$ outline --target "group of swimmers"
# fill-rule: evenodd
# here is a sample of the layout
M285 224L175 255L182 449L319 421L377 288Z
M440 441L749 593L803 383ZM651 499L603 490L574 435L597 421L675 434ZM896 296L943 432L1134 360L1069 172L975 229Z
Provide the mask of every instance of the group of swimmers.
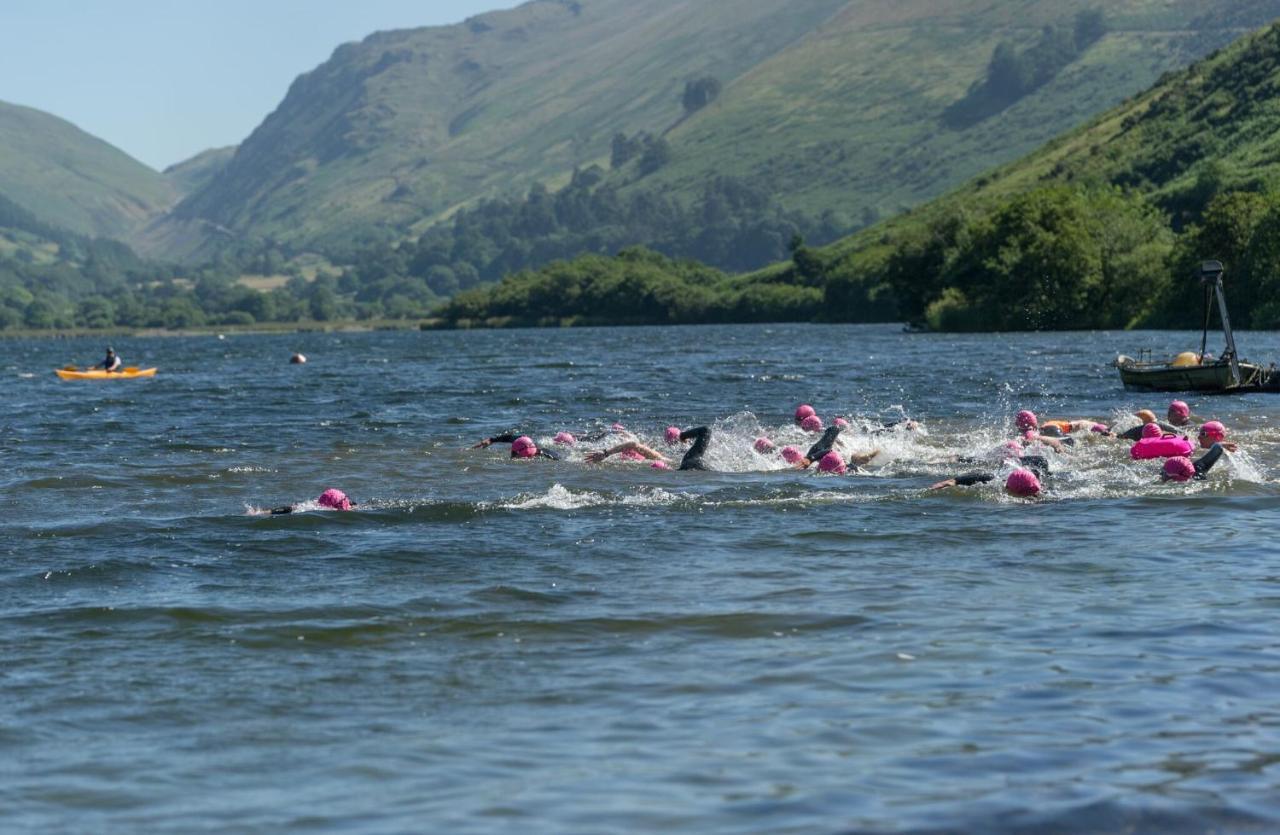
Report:
M1226 440L1226 428L1220 421L1212 420L1197 423L1185 401L1173 400L1166 411L1167 422L1161 422L1153 411L1144 408L1135 413L1141 423L1123 431L1116 431L1103 423L1090 420L1041 419L1029 410L1019 411L1014 422L1021 435L997 448L995 458L1015 464L1006 479L1005 490L1011 495L1023 498L1032 498L1041 494L1050 471L1048 458L1041 455L1029 455L1024 451L1029 444L1040 443L1062 453L1064 445L1074 444L1074 434L1087 434L1131 442L1130 457L1134 460L1162 460L1160 480L1180 483L1204 478L1225 452L1236 452L1239 446ZM930 489L941 489L987 483L997 478L994 472L978 470L936 483ZM1191 458L1197 447L1206 451L1196 459ZM1197 443L1193 445L1189 437L1194 427Z
M1215 420L1200 422L1181 399L1171 402L1164 422L1147 408L1134 413L1141 423L1120 431L1098 421L1083 419L1042 419L1030 410L1019 411L1013 421L1019 433L980 458L956 459L961 463L987 462L988 467L967 472L930 485L931 490L986 484L998 478L997 469L1012 467L1003 482L1006 493L1019 498L1035 498L1043 493L1051 471L1047 452L1063 454L1081 435L1131 442L1130 457L1135 460L1162 460L1161 481L1183 482L1203 478L1226 451L1235 452L1238 445L1227 441L1225 425ZM712 440L712 429L706 425L687 429L669 425L663 435L668 447L685 448L676 464L675 458L643 442L617 422L601 433L575 435L564 430L555 434L550 444L563 450L584 443L605 443L582 458L593 466L614 459L645 463L658 470L708 470L706 456ZM841 435L852 427L848 420L838 417L827 427L811 405L801 404L794 412L794 425L804 432L820 436L804 453L795 445L778 446L767 436L756 437L751 449L758 455L779 458L787 467L804 470L815 466L819 472L835 475L861 472L880 452L879 448L843 454L835 448ZM480 440L471 449L485 448L495 444L509 444L511 459L562 458L556 449L540 448L531 435L509 431ZM904 419L864 425L865 434L872 437L890 432L915 433L922 427L914 420ZM348 510L356 507L343 492L329 488L315 502L318 508ZM273 508L272 515L291 513L308 505ZM1202 456L1191 459L1196 447L1188 437L1193 429Z

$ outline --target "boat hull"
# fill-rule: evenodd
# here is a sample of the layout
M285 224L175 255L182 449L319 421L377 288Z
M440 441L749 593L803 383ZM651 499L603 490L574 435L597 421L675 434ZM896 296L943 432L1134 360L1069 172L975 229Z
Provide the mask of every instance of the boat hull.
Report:
M1207 365L1175 366L1167 364L1129 362L1116 365L1125 388L1151 391L1174 392L1186 391L1203 392L1222 392L1238 390L1256 390L1264 378L1264 368L1253 363L1239 362L1240 383L1236 384L1233 378L1230 365L1225 363Z
M130 379L145 377L152 377L156 374L157 368L149 368L130 371L110 372L100 369L83 371L62 369L56 369L55 372L61 380L85 380Z

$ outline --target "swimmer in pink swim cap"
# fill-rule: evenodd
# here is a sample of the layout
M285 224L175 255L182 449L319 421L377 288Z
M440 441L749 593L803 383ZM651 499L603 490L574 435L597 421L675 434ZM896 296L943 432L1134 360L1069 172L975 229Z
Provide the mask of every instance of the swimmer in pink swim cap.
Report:
M815 410L810 404L802 404L796 408L794 415L794 421L796 425L801 425L805 419L816 414Z
M682 443L692 442L692 446L684 455L679 466L679 470L709 470L703 459L710 442L711 432L710 427L702 426L680 432L675 440ZM629 440L610 448L590 453L586 458L587 463L599 464L613 456L628 452L637 453L648 459L667 463L667 458L660 453L634 440Z
M513 432L510 432L487 438L472 446L472 449L482 449L496 443L504 443L511 444L511 458L525 459L538 457L554 460L560 460L560 456L555 452L539 448L530 436Z
M343 491L333 488L329 488L322 492L316 500L316 504L321 508L340 511L349 511L357 507ZM273 508L269 511L270 515L283 515L297 512L303 505L290 505ZM262 511L253 511L257 513Z
M1180 456L1168 458L1162 466L1161 481L1185 482L1194 479L1205 479L1209 471L1220 459L1227 450L1223 443L1213 442L1206 453L1199 458L1193 461L1186 457Z

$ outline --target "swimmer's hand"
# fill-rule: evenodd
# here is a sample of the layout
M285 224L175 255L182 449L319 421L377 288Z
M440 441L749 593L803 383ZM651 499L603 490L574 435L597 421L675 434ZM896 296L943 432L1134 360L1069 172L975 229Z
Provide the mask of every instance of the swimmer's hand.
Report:
M586 455L584 460L588 463L595 464L602 463L608 456L608 452L604 451L595 451Z
M927 489L934 490L944 489L956 486L957 483L955 478L951 478L935 483Z
M478 449L485 448L491 445L493 442L491 438L487 438L470 447L473 449Z
M1233 442L1219 442L1222 447L1229 452L1234 453L1238 451L1239 447L1237 443Z

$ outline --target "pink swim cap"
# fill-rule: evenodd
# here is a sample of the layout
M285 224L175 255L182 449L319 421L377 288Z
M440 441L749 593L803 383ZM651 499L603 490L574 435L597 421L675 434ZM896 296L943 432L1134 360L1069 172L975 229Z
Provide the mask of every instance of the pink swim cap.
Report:
M1090 431L1096 433L1107 433L1110 429L1104 424L1100 423L1096 423L1092 425L1092 426Z
M571 446L576 445L576 439L570 432L560 431L554 437L552 442L558 445Z
M1188 404L1183 401L1176 400L1171 402L1168 408L1168 413L1170 417L1176 417L1184 419L1188 418L1190 414L1190 410Z
M800 451L795 446L784 446L781 451L781 456L787 463L792 464L797 463L803 457Z
M818 463L818 467L821 472L833 473L838 475L846 472L846 464L838 453L834 451L830 451L823 456Z
M653 460L650 465L652 469L659 470L670 470L671 468L667 462L659 460Z
M1026 440L1030 441L1037 439L1037 434L1033 429L1028 429L1022 433L1022 437Z
M611 426L612 431L625 431L625 426L619 422L614 422Z
M801 421L801 427L804 431L811 432L817 432L822 430L823 426L821 419L815 414L810 414Z
M1018 412L1015 418L1015 423L1018 429L1023 431L1038 428L1038 420L1035 414L1028 410L1023 410Z
M1143 425L1141 435L1143 439L1163 437L1163 429L1156 423L1148 423Z
M1041 492L1041 484L1034 473L1026 469L1018 469L1008 476L1005 486L1007 492L1014 496L1024 498L1034 497Z
M520 436L513 441L511 447L511 457L526 458L530 458L534 457L538 454L538 450L533 440L527 436Z
M1225 426L1220 421L1209 421L1202 425L1199 431L1200 436L1208 437L1211 441L1219 442L1225 440L1226 434Z
M766 454L773 451L775 449L775 445L768 437L760 437L755 440L754 445L755 451L762 454Z
M842 428L846 428L850 426L850 423L845 419L841 417L837 417L834 421L834 425Z
M1021 444L1015 440L1009 440L996 449L998 453L1005 457L1010 457L1021 458L1023 454Z
M680 427L670 426L665 429L664 434L665 442L670 445L673 445L679 442L681 433Z
M801 404L795 411L794 419L797 424L801 423L806 418L816 414L815 410L811 405L805 404Z
M1163 479L1184 482L1194 477L1195 473L1194 464L1186 457L1179 456L1167 459L1163 465Z
M352 505L347 495L338 489L330 488L324 491L319 497L317 501L320 506L337 510L351 510Z

